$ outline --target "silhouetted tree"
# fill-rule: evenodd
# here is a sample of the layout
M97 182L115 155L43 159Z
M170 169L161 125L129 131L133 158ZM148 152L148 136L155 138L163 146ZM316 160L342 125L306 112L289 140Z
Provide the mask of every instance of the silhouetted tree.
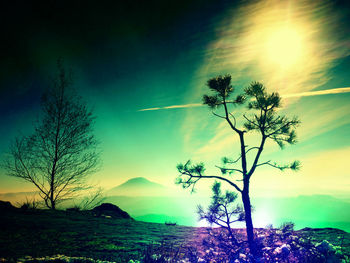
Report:
M23 136L17 137L11 147L7 158L3 164L9 176L21 178L34 184L39 191L39 195L44 201L48 208L55 209L58 202L72 197L79 191L87 189L86 179L88 175L95 171L97 167L99 159L99 155L96 149L97 142L92 132L94 118L91 112L76 93L71 88L71 74L67 74L60 60L58 62L58 74L54 79L51 87L43 94L41 106L42 112L41 117L35 125L35 130L33 134L29 136Z
M231 225L236 222L244 221L244 212L242 207L234 204L237 198L238 197L236 193L229 191L225 191L225 193L222 193L221 188L221 183L216 181L215 181L212 187L213 194L211 198L211 202L207 210L204 210L203 207L199 205L198 208L199 220L206 220L210 225L214 224L224 229L227 233L228 238L227 243L231 243L233 245L238 245L238 242L232 230Z
M251 204L249 192L250 180L252 176L258 167L266 165L282 170L289 169L298 170L300 166L299 161L295 161L290 164L282 165L269 161L259 161L267 140L275 141L282 149L285 144L294 144L296 141L295 127L300 123L297 117L290 119L285 116L278 113L277 109L281 107L281 99L278 93L267 93L264 85L258 82L253 82L245 89L243 94L240 94L233 99L229 99L234 90L231 84L231 75L225 76L219 76L208 80L207 85L214 95L203 95L203 103L211 108L214 115L226 121L229 126L232 130L234 135L238 136L239 140L240 149L238 157L234 159L223 157L223 166L217 166L221 172L221 175L206 175L203 163L196 164L192 165L190 161L184 164L179 164L177 168L180 174L176 183L182 184L184 188L194 187L199 180L205 178L214 178L226 182L238 191L241 195L245 213L246 229L249 246L252 253L256 255L256 248L255 244L251 211ZM239 105L247 103L248 110L255 112L249 115L242 113L242 124L238 128L238 121L236 118L235 113L231 111L229 107ZM260 139L258 146L249 147L245 141L245 135L251 132L258 132ZM223 107L223 114L218 114L215 110Z

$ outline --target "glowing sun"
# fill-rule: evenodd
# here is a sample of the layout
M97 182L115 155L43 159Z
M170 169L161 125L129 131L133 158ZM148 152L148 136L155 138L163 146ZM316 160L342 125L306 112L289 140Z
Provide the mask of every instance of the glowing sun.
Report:
M267 37L265 45L266 53L266 59L273 63L277 64L279 66L283 69L287 69L291 67L291 66L295 66L298 61L302 58L303 44L302 37L300 33L296 30L291 28L280 28L271 32Z

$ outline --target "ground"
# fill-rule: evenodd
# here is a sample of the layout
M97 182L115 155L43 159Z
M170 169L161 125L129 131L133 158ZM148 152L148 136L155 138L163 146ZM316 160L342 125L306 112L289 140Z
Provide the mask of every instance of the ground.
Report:
M130 219L122 219L100 216L95 216L92 212L78 211L21 210L0 211L0 258L11 261L15 261L25 256L37 257L52 256L59 254L69 256L81 257L118 262L127 262L131 259L141 259L147 249L179 256L184 255L195 248L202 249L202 240L207 234L207 229L201 228L178 226L169 226L162 224L141 222ZM327 240L334 245L342 246L344 254L350 255L350 234L337 229L305 229L297 232L301 235L318 242L323 240ZM245 232L240 229L236 232Z

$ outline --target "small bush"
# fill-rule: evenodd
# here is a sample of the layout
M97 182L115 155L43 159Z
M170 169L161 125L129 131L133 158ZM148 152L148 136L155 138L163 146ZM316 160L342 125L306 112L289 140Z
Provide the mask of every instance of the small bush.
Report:
M78 205L74 205L73 207L66 208L66 211L70 211L77 212L81 211L81 209Z
M26 196L26 201L25 201L22 203L17 203L20 209L25 210L23 211L31 210L35 210L39 208L39 202L34 199L36 198L30 199L29 200Z
M279 229L280 229L281 232L282 230L282 234L284 238L288 237L288 236L293 234L294 230L294 228L295 224L292 222L286 222L282 223L282 224Z

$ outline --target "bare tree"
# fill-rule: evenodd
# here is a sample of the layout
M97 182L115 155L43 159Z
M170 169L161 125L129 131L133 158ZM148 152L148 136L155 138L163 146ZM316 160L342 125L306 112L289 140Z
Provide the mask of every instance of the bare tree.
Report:
M17 137L11 147L8 155L3 164L9 176L21 178L34 184L39 191L39 195L44 201L48 208L55 209L58 202L72 197L81 190L86 190L88 186L86 183L87 176L97 169L99 161L99 155L97 151L97 142L92 132L93 130L94 117L85 104L81 102L81 98L71 89L71 74L67 74L60 60L58 62L58 74L54 79L51 87L46 91L42 97L42 112L41 117L35 125L35 130L32 135Z
M243 204L245 213L246 229L249 246L252 253L256 255L256 247L254 239L251 204L249 192L251 177L259 166L270 166L282 170L289 169L298 170L300 166L300 161L295 161L290 164L282 165L273 162L269 160L261 162L260 159L265 145L268 140L275 141L282 149L286 143L291 144L296 143L296 138L295 127L301 122L295 117L291 119L278 113L277 109L281 107L281 99L278 93L267 93L264 85L258 82L254 82L244 90L244 93L239 95L232 99L230 97L234 90L231 84L231 75L225 76L220 76L208 80L207 85L214 95L203 95L203 103L211 108L214 115L219 118L225 120L233 132L233 136L238 136L239 140L239 155L235 158L223 158L223 166L217 166L222 175L206 175L203 163L193 164L189 161L184 164L179 164L177 168L180 174L176 182L186 188L190 188L194 189L195 184L201 179L205 178L209 179L212 178L226 182L241 194ZM229 107L240 105L247 103L248 110L255 111L251 115L242 114L241 128L234 112L233 113ZM259 145L249 147L245 141L245 135L251 132L257 132L260 139ZM218 108L223 108L223 114L215 112Z

